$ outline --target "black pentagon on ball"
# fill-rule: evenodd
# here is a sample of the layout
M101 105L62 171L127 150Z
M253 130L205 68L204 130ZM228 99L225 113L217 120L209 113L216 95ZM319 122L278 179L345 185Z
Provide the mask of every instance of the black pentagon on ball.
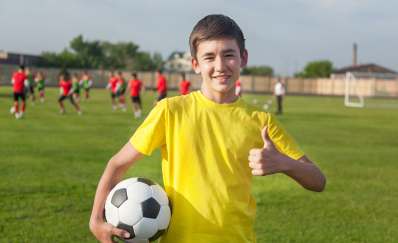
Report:
M161 207L161 205L152 197L148 199L141 203L142 213L143 213L143 217L148 218L156 219Z
M133 226L130 226L125 224L121 222L120 221L116 227L117 227L117 228L125 230L130 233L130 237L128 238L123 238L126 239L132 239L136 236L135 235L134 231ZM118 238L122 240L124 240L119 237Z
M144 183L150 186L153 185L158 185L156 183L148 179L144 178L137 178L137 181L140 182Z
M149 242L152 242L156 240L161 236L164 234L165 230L158 230L156 234L147 240L149 240Z
M111 202L115 207L119 208L123 203L124 202L128 199L127 196L127 192L125 188L123 188L115 191L112 197Z

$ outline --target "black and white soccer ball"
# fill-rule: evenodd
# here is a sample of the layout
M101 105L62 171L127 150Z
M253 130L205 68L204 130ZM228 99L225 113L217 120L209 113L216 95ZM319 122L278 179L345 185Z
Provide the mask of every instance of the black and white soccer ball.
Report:
M171 217L171 207L169 199L165 191L159 185L152 181L144 178L131 178L123 181L118 184L112 189L107 198L105 205L105 218L107 222L120 229L127 230L130 234L130 238L127 239L118 237L122 241L130 243L146 243L154 241L160 237L166 230L169 225Z

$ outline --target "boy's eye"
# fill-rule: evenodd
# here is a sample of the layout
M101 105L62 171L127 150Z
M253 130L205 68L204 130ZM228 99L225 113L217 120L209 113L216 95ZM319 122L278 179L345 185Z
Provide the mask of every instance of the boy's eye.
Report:
M215 58L212 57L209 57L205 58L205 60L211 60Z

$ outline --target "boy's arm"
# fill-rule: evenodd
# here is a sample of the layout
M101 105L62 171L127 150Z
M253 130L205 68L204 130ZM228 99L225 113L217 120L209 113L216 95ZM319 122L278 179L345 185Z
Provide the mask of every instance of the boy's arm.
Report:
M89 225L92 232L99 241L103 243L113 243L113 236L117 235L124 238L129 238L129 234L126 230L119 229L108 223L104 222L104 208L106 199L109 193L123 178L127 170L136 162L144 156L144 155L134 148L134 146L128 141L127 144L114 156L110 159L97 188L92 212Z
M268 125L262 130L262 135L264 142L264 148L260 149L253 149L250 151L249 162L250 160L249 166L253 168L252 175L263 176L278 173L284 173L293 179L304 188L308 190L319 192L324 190L326 182L326 178L316 165L313 164L305 155L297 160L293 159L285 154L282 153L277 149L267 133Z
M145 92L146 90L144 85L141 85L141 91L142 89L141 93L142 91L142 95L145 95Z

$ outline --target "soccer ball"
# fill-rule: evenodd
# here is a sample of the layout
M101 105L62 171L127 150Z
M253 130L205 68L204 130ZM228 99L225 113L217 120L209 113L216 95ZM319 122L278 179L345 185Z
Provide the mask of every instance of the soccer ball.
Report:
M256 104L259 102L255 99L253 99L253 104L257 105Z
M171 215L171 207L169 199L165 191L159 185L152 181L144 178L131 178L123 181L118 184L112 189L107 198L105 205L105 218L107 222L120 229L125 230L131 234L129 239L117 237L124 242L133 243L147 243L157 240L165 231L170 223Z
M263 108L266 110L269 108L268 104L264 104Z
M15 107L13 107L15 106L11 107L10 112L12 114L16 113L15 112Z
M268 100L268 105L271 105L273 103L272 100Z

